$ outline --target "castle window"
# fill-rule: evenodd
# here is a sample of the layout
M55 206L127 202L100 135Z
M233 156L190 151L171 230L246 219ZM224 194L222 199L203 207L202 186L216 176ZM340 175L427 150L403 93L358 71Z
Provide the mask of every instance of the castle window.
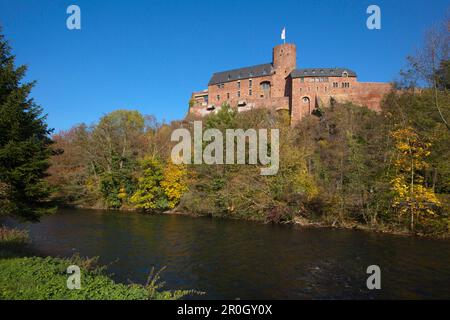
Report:
M217 95L217 100L220 101L220 95Z
M252 87L252 79L249 79L249 87Z
M270 82L268 81L264 81L260 83L260 85L262 92L261 97L267 98L270 97Z
M224 88L224 84L222 83L223 84L219 84L216 86L220 89Z
M227 99L230 99L230 93L227 93Z
M252 96L252 89L249 89L249 96Z
M336 82L333 82L333 88L338 88L339 86L340 85Z
M241 95L240 91L237 92L237 97L239 98Z
M270 82L266 81L264 82L262 82L261 85L262 90L266 90L270 89Z
M237 83L237 88L240 89L241 88L241 84L239 80Z
M342 77L348 77L348 73L349 72L345 71L342 73Z

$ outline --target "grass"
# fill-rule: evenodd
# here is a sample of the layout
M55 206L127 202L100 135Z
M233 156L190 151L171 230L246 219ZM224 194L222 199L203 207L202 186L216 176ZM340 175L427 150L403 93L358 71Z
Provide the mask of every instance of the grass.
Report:
M81 258L77 255L69 259L46 257L31 257L23 256L28 239L27 234L20 230L0 228L0 300L176 300L190 294L202 294L193 290L184 290L168 291L162 290L164 283L160 281L160 271L155 273L153 269L146 285L132 284L127 285L116 283L104 273L104 268L96 266L96 259ZM81 273L81 289L67 289L67 282L69 275L66 268L71 265L76 265L80 267Z
M25 231L17 229L13 229L7 228L0 226L0 258L11 255L11 253L20 254L25 248L28 242L29 242L28 233Z

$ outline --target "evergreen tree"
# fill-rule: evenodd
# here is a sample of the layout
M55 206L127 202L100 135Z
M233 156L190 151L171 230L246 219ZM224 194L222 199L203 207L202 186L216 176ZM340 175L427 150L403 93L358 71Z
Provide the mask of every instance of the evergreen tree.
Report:
M15 67L15 56L11 54L11 49L1 33L0 35L0 215L13 215L28 220L38 220L41 215L51 210L49 204L46 200L49 195L49 188L43 179L46 175L46 171L48 167L48 160L52 152L50 147L52 140L48 137L51 132L46 125L46 116L42 114L42 109L28 96L35 82L27 83L22 82L26 70L26 66Z

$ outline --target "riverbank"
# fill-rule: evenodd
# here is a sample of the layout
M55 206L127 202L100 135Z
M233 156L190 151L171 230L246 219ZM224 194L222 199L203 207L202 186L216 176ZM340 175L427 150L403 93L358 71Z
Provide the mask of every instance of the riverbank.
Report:
M151 274L147 285L131 284L127 285L115 282L104 272L105 268L96 265L96 258L81 258L77 255L70 258L45 257L33 256L28 247L29 241L25 231L0 227L0 300L176 300L195 292L187 290L169 291L161 290L162 286L160 282L159 272ZM67 268L73 264L80 268L81 289L68 289L67 284L68 277Z
M278 224L290 224L305 228L333 229L350 230L358 230L370 233L385 234L409 237L417 237L429 239L450 239L450 233L441 234L435 235L437 234L412 233L406 229L395 228L391 226L383 225L370 226L354 222L350 222L335 224L323 221L314 221L298 216L289 221L281 222ZM195 217L205 217L202 215L193 214L177 211L165 211L161 214L171 215L175 215ZM261 220L249 219L244 219L228 217L219 217L221 218L233 220L242 220L260 223L274 223L272 222L266 222Z
M294 216L290 221L279 222L279 224L291 224L307 228L325 228L348 230L357 230L381 234L386 234L410 237L417 237L429 239L450 239L450 233L432 234L427 234L419 232L413 233L408 229L386 225L378 224L374 226L371 226L355 222L331 223L327 221L313 220L298 216ZM100 206L80 206L66 206L69 208L80 209L116 211L121 212L146 214L144 211L134 208L111 209ZM195 217L205 217L205 215L194 214L187 212L175 209L157 213L157 214L172 215ZM219 218L235 220L241 220L250 221L258 223L274 223L255 219L245 219L226 216L223 216ZM217 219L217 217L210 216Z

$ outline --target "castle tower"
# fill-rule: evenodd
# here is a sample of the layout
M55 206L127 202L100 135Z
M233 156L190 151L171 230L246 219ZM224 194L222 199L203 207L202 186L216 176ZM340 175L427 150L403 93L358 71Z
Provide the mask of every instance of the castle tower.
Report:
M273 64L274 71L272 87L272 97L284 97L289 95L289 89L287 86L287 81L286 79L292 71L296 69L296 46L293 44L281 44L273 48L272 64Z
M279 75L280 73L286 77L296 68L296 46L293 44L282 44L273 48L273 66L276 71Z

